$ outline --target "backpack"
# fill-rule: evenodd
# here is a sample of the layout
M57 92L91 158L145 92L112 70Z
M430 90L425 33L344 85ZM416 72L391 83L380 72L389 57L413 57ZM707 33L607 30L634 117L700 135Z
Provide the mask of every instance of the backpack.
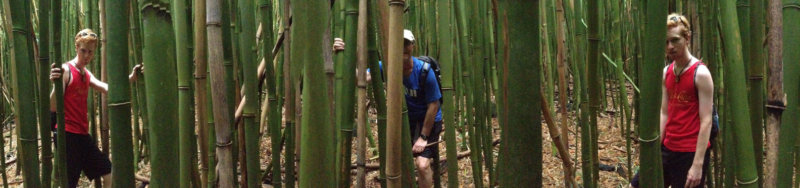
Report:
M709 139L709 141L712 141L718 136L719 132L719 116L716 107L713 107L712 114L712 127ZM695 71L693 77L693 84L695 79L696 80L697 69L699 69L700 65L704 65L705 64L701 64L697 66L696 65ZM702 61L698 62L698 63L702 63Z
M416 58L423 62L423 67L421 72L421 76L419 78L419 84L421 88L424 88L424 85L429 72L432 70L435 75L435 76L438 86L440 93L442 93L441 74L441 66L435 58L427 56L421 56ZM442 96L439 101L441 106L443 103L443 99L444 97Z

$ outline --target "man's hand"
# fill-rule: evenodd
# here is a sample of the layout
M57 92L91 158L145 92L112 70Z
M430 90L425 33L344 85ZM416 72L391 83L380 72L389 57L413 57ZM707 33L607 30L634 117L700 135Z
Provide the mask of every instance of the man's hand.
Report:
M138 79L138 75L137 72L144 72L144 68L142 64L138 64L134 66L130 75L129 76L129 81L131 81L132 82L137 80Z
M702 177L703 165L701 164L693 164L691 168L689 170L687 176L686 182L684 187L692 188L700 185L700 181Z
M56 81L57 79L61 79L61 78L63 71L59 66L54 63L55 64L51 64L50 79L52 81Z
M338 52L346 50L345 49L345 44L341 38L335 38L334 41L333 47L333 51L334 53Z
M418 138L414 145L413 144L412 152L416 154L417 153L421 153L425 149L427 145L427 141L423 140L422 138Z

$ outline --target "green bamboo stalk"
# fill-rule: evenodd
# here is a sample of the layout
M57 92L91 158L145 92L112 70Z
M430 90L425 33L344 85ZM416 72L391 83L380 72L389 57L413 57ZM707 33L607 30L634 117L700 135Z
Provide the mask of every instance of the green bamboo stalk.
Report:
M507 7L504 11L508 14L508 21L516 24L508 25L505 31L512 40L508 41L508 58L502 62L503 77L502 96L498 96L505 107L503 120L507 122L501 136L504 144L500 147L499 161L502 161L498 174L499 185L527 185L534 186L543 184L541 172L542 168L542 136L540 122L540 107L538 99L542 95L534 90L524 88L540 88L540 71L539 66L535 66L539 61L539 46L529 44L539 44L539 38L529 33L539 33L540 29L538 20L528 18L536 18L539 14L539 1L507 1ZM530 126L532 121L535 126ZM515 63L510 62L513 59Z
M217 170L216 168L218 159L216 156L216 152L211 152L216 149L216 136L215 121L213 111L214 108L213 103L213 99L211 94L206 95L205 101L206 105L206 109L209 114L207 117L205 126L207 126L207 138L208 162L208 167L213 169L208 170L207 176L208 184L204 187L211 188L215 188L218 182L217 175ZM205 84L206 89L213 91L211 87L211 78ZM209 34L207 31L207 35Z
M640 121L639 125L658 125L659 120L661 95L662 76L658 73L662 73L662 64L656 62L663 62L665 45L663 37L666 35L666 24L664 24L667 14L666 5L666 1L648 1L645 3L646 9L645 13L646 21L644 35L644 46L643 62L651 62L641 64L640 69L639 80L642 87L639 103ZM659 130L657 126L639 126L640 153L640 182L642 187L663 187L663 175L661 161L661 141Z
M191 84L192 70L192 62L189 49L189 30L187 21L189 20L186 10L186 0L175 0L171 5L172 25L174 30L175 50L177 73L178 109L178 136L179 142L178 147L179 151L179 181L180 187L191 187L191 170L195 164L192 160L192 142L191 135L194 134L194 109L190 107L193 105L192 97L193 99Z
M11 10L10 15L11 23L13 23L13 42L14 60L10 67L12 81L13 95L16 102L14 103L15 121L17 125L17 129L19 145L19 159L23 174L24 187L41 187L38 164L38 153L36 125L36 100L35 95L29 95L36 92L35 73L33 51L33 43L31 25L28 9L30 10L30 1L11 1L8 5Z
M38 0L38 15L39 19L38 26L39 33L38 44L38 68L39 72L38 79L38 88L39 96L38 100L39 136L41 140L41 177L42 187L48 188L51 187L52 163L53 154L51 141L52 137L49 96L50 90L49 75L50 63L50 23L50 0Z
M168 63L175 61L175 49L173 28L168 10L169 3L161 1L144 1L140 8L143 21L144 41L143 62L149 73L144 75L146 87L150 96L162 96L147 98L148 117L150 122L151 160L151 165L153 169L151 177L151 185L157 187L177 187L178 182L174 181L179 173L178 162L175 157L178 150L177 145L163 143L178 143L177 113L178 109L175 103L178 99L177 88L176 63Z
M245 138L245 143L239 147L244 147L246 152L245 160L247 165L241 168L246 168L247 173L246 180L247 187L260 187L259 182L260 169L259 148L259 127L256 122L256 117L259 99L257 89L257 69L258 63L253 56L256 52L254 40L256 30L254 4L252 0L238 0L239 14L237 18L241 23L240 27L241 31L239 35L239 51L240 53L239 60L244 78L244 95L251 99L246 101L242 117L244 122Z
M753 0L750 6L749 27L750 31L749 42L750 47L743 50L750 50L745 53L749 57L747 65L752 65L747 68L749 77L748 82L750 90L749 101L751 116L751 124L756 156L757 171L760 179L764 178L763 168L764 162L763 157L764 149L763 145L764 141L764 130L765 116L763 104L765 96L764 97L765 88L763 83L765 68L765 52L764 48L765 34L765 27L764 23L765 17L765 2L761 0Z
M591 187L597 187L598 175L599 170L597 168L599 160L597 158L597 131L598 121L597 117L601 108L602 102L605 97L603 93L604 89L600 87L604 83L604 78L601 70L603 66L599 62L599 52L601 36L600 32L602 28L600 28L599 20L601 15L601 9L602 5L598 5L596 1L589 1L587 5L588 15L588 38L589 42L586 67L586 73L588 93L589 124L584 125L581 130L584 147L588 147L588 154L581 152L582 158L587 157L584 160L584 167L590 167L583 172L584 182L584 186ZM586 166L587 162L591 166ZM589 139L584 142L583 139Z
M455 9L459 38L458 43L461 50L460 55L460 63L463 69L461 70L463 79L462 84L464 87L464 94L473 92L474 83L470 73L470 66L467 66L466 61L472 60L474 54L470 51L471 47L469 37L469 26L468 21L469 3L461 1L454 1ZM471 114L463 116L468 120L466 122L469 127L467 127L467 132L469 132L469 141L470 151L474 153L470 155L470 157L473 173L474 185L479 188L483 186L483 180L482 169L480 161L480 153L482 152L478 147L479 142L476 138L476 133L474 130L474 115L472 115L474 104L474 94L470 94L466 96L465 106L470 107L465 109L464 113Z
M206 22L208 42L208 56L210 75L212 104L217 108L212 108L215 130L214 134L216 139L210 139L215 140L217 159L216 170L214 174L218 180L216 185L220 187L233 187L234 183L231 142L231 117L232 111L228 108L229 104L228 87L227 81L229 80L226 74L228 72L223 65L224 52L223 37L224 31L221 25L227 22L221 22L223 17L223 8L221 0L211 0L207 1L206 14L207 12ZM209 187L213 184L209 182Z
M283 18L282 20L283 32L285 36L283 49L284 67L283 65L284 79L284 93L285 104L284 108L286 109L285 118L286 139L285 166L286 171L285 174L286 182L285 187L295 187L296 174L295 171L295 152L299 151L295 145L296 141L296 134L298 127L295 120L296 116L294 112L296 108L296 87L300 87L296 83L296 74L293 72L300 64L292 62L291 49L292 34L289 20L291 17L290 11L291 7L291 1L287 0L283 0L282 8Z
M271 49L266 47L273 45L273 37L272 6L271 1L263 0L259 0L259 7L261 11L262 38L262 53L266 62L266 70L267 77L266 86L268 91L267 102L269 106L268 109L268 125L271 138L272 156L271 166L273 167L272 172L272 185L277 188L281 188L281 174L280 155L282 147L281 138L281 105L279 101L278 93L276 91L278 75L276 76L272 61L274 58Z
M800 124L800 116L788 114L800 114L800 103L796 100L791 100L800 94L800 78L794 75L800 74L800 64L796 63L800 60L800 55L795 52L797 46L800 45L800 33L796 32L800 29L800 25L797 21L800 16L800 1L794 0L783 0L783 21L783 69L785 75L791 75L784 78L783 83L786 96L790 97L786 102L787 109L783 113L787 115L781 117L782 119L781 123L778 153L778 172L777 187L792 187L791 180L793 176L792 169L792 143L796 143L798 129L796 125Z
M382 70L378 65L379 57L378 48L379 44L378 37L378 24L379 18L375 8L381 4L377 4L373 1L368 1L368 15L370 15L368 33L368 55L369 59L368 61L370 70L371 84L371 92L375 101L375 106L377 114L378 143L379 163L379 180L381 184L381 187L386 187L386 161L387 157L386 148L387 143L386 136L387 123L386 108L386 94L384 88L384 78L382 72L376 70Z
M335 184L335 176L331 176L334 171L335 161L332 157L335 153L335 146L333 140L334 132L333 127L328 126L331 119L329 108L320 107L330 105L326 92L327 88L323 67L313 63L331 61L330 40L330 35L327 23L330 9L325 1L299 0L291 10L299 13L316 12L320 15L302 14L294 15L293 31L298 40L292 41L297 45L305 47L291 51L292 59L305 66L303 80L304 89L303 96L303 117L301 129L302 138L301 147L304 156L313 156L311 157L300 157L300 187L317 187Z
M54 83L54 87L56 102L57 116L56 120L57 124L57 147L55 167L55 176L57 184L61 187L66 187L68 186L66 166L66 162L65 127L64 115L63 86L63 82L56 81ZM61 41L63 37L61 30L62 30L61 13L62 1L52 1L51 8L51 13L52 15L51 20L52 42L53 62L58 62L55 64L60 64L62 62L62 50Z
M336 100L335 119L336 125L340 127L338 141L339 154L337 163L338 171L338 183L339 187L350 187L351 180L350 177L352 141L355 106L355 101L356 79L356 50L343 50L339 56L343 56L343 61L337 62L335 93ZM357 20L360 15L358 13L358 0L347 0L342 2L344 5L344 28L344 39L354 44L359 42L356 37L357 29Z
M126 1L107 1L107 8L105 13L112 13L105 15L108 20L107 46L110 50L108 52L109 60L116 63L109 64L109 90L108 94L109 102L109 120L115 125L111 127L111 134L113 141L111 144L115 155L112 159L113 186L122 188L135 186L134 176L133 147L130 120L131 115L130 106L130 85L127 77L129 62L128 51L129 15L127 14L130 3Z
M459 187L458 164L451 161L457 161L456 134L455 136L456 122L456 118L455 114L456 110L453 81L454 73L454 65L453 46L454 44L452 35L454 26L451 24L452 16L452 1L447 1L439 2L439 17L437 18L439 35L438 40L438 47L440 51L439 59L443 67L447 67L442 70L442 92L444 99L449 102L444 103L442 110L444 119L448 126L445 130L446 150L446 157L449 162L447 167L448 177L448 187Z
M744 75L744 63L741 55L742 53L741 38L736 17L735 5L731 2L725 1L720 2L721 8L721 22L730 24L721 24L722 28L723 39L725 54L729 63L724 66L727 96L730 106L742 107L749 105L743 99L747 97L746 90L746 85ZM755 158L752 133L752 129L741 122L750 122L749 110L742 108L731 108L731 113L733 121L732 127L736 136L737 166L737 184L742 187L759 187Z

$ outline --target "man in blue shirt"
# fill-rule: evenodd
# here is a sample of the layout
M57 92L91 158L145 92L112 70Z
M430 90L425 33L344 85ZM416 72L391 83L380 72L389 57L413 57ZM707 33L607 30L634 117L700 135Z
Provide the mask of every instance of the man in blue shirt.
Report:
M442 113L440 107L440 100L442 97L436 77L430 65L412 56L415 45L415 38L410 30L404 30L403 73L403 81L405 97L407 105L412 139L412 150L418 174L418 183L421 188L429 188L433 186L433 173L430 167L433 157L437 156L436 143L431 146L426 145L437 142L442 129ZM344 42L337 38L334 44L334 51L339 51L344 50ZM371 80L368 73L367 80Z
M412 149L415 159L415 163L418 173L418 182L419 186L425 188L432 187L432 181L433 173L430 166L433 157L437 155L435 146L427 147L427 144L438 141L439 134L442 129L442 115L440 107L440 100L442 97L435 75L428 64L412 56L415 45L414 35L408 30L404 30L403 75L403 82L410 124L413 145ZM415 140L414 135L419 135Z

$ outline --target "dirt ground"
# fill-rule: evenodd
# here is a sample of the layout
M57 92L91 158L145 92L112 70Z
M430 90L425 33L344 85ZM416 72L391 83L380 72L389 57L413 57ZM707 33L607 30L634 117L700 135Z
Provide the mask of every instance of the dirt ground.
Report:
M601 164L621 167L628 171L626 167L627 159L625 142L616 109L609 107L600 115L598 128L599 134L599 158ZM543 140L543 187L564 187L564 180L562 162L552 141L546 124L542 120ZM16 137L13 133L13 126L6 126L3 130L3 136L6 141L4 147L7 164L6 173L10 187L22 187L22 177L17 171L17 164L15 160L17 152ZM581 185L580 155L576 153L580 150L579 141L575 138L581 134L574 115L570 111L569 120L570 124L568 133L570 158L574 164L575 172L574 181ZM624 173L609 171L600 171L598 184L602 187L626 187L628 183ZM458 161L459 171L459 179L461 187L474 187L472 175L472 167L468 156ZM270 139L265 136L261 144L261 168L265 170L271 159ZM377 170L372 170L367 173L367 187L380 187ZM377 130L375 111L371 109L370 116L371 135L376 141L373 145L377 146ZM638 169L638 144L632 143L632 163L634 171ZM368 142L367 159L367 164L378 164L377 156L372 155L374 150L378 147L372 148ZM149 177L149 164L139 163L139 170L137 174L144 177ZM495 118L492 119L492 131L495 140L500 139L500 131ZM91 187L92 183L83 176L79 187ZM441 159L445 158L446 149L443 142L439 144ZM448 173L442 172L442 186L446 187ZM489 182L489 177L484 167L484 188ZM351 161L355 164L356 158L355 139ZM496 163L499 149L495 147L492 152ZM559 124L561 115L556 113L555 121ZM355 180L357 170L351 170L351 175ZM459 145L462 141L461 135L456 137ZM460 148L459 152L467 151ZM634 138L632 132L629 137ZM272 187L265 184L264 187ZM448 125L444 125L446 129ZM442 170L445 170L443 165Z

